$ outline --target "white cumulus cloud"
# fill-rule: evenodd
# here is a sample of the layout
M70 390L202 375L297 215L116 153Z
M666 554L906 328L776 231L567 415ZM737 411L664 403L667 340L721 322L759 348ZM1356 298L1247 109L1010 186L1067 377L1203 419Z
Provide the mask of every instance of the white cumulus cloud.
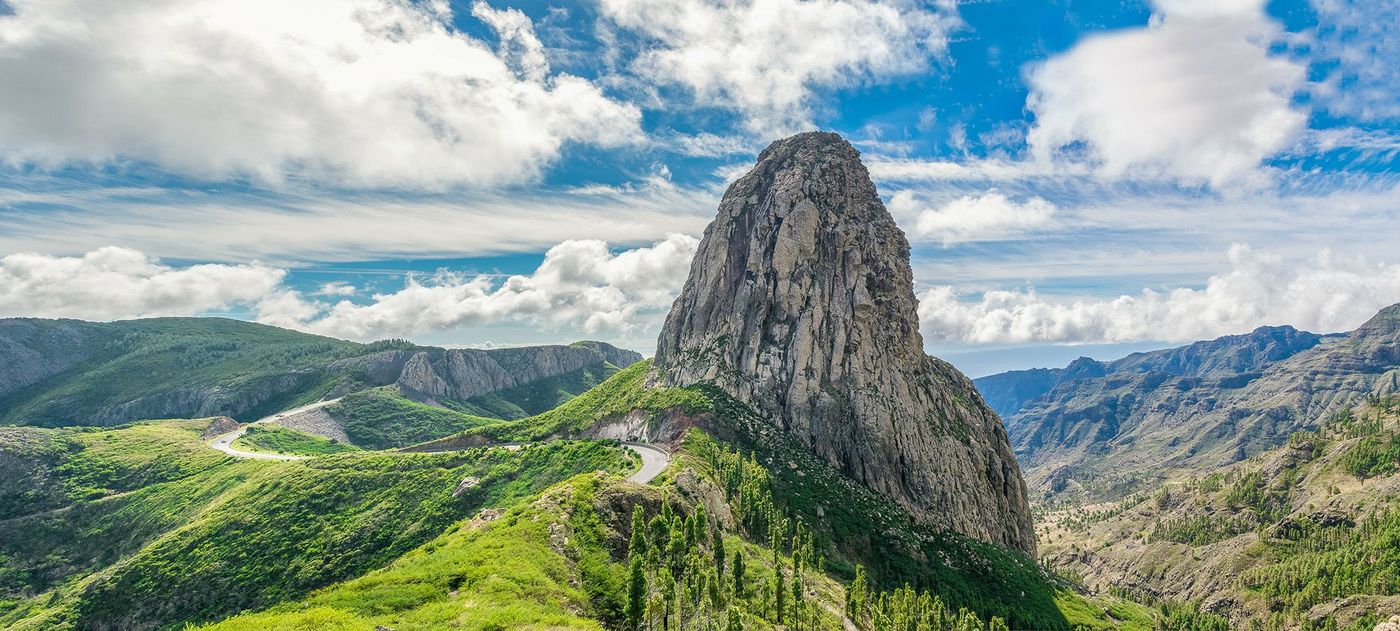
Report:
M285 271L257 264L243 265L208 264L177 268L162 264L135 250L118 247L103 247L79 257L58 257L41 254L17 253L0 258L0 316L61 317L102 320L157 316L186 316L227 309L231 306L259 301L276 290L285 276Z
M0 17L0 148L0 161L50 165L74 162L149 161L172 170L204 177L249 175L274 182L290 175L312 175L351 185L432 186L512 182L534 178L570 142L610 147L641 141L640 110L609 97L587 79L551 72L529 19L517 10L496 10L478 0L471 12L497 33L496 47L453 29L448 3L399 0L114 0L99 2L10 1L14 14Z
M1138 294L1107 299L1095 298L1064 300L1044 297L1032 291L987 291L977 300L963 300L952 286L933 287L920 295L919 315L925 339L932 342L1015 343L1038 342L1075 343L1200 340L1249 331L1259 326L1288 324L1318 333L1351 330L1384 307L1400 301L1400 265L1371 264L1359 257L1342 257L1325 250L1309 261L1290 261L1278 256L1256 252L1241 244L1229 250L1230 270L1211 276L1202 289L1184 287L1161 291L1147 289Z
M257 320L270 324L352 339L399 337L489 323L519 322L558 327L577 327L586 333L625 332L640 324L645 311L667 309L682 284L699 241L691 236L675 235L651 246L613 253L602 240L566 241L548 250L541 265L530 275L513 275L501 282L490 276L465 276L445 271L423 280L411 279L405 287L393 293L376 294L368 305L344 301L332 304L308 300L292 291L282 291L257 305Z
M912 191L902 190L892 196L889 207L896 216L908 218L914 238L933 239L946 244L970 241L1000 240L1018 237L1050 225L1057 207L1043 198L1033 196L1020 203L994 189L978 195L964 195L937 207L928 207Z
M130 248L106 247L75 257L15 253L0 259L0 317L68 317L98 321L155 316L187 316L240 311L263 323L337 337L365 340L445 332L462 327L503 323L520 323L600 334L625 334L652 323L667 310L684 281L699 240L678 233L650 246L614 252L602 240L563 241L549 250L535 272L500 279L497 274L467 275L444 270L425 278L411 278L400 290L373 295L366 303L344 299L356 290L346 282L329 282L306 294L285 284L287 270L258 264L204 264L176 268Z
M1159 0L1149 26L1088 37L1069 50L1031 69L1028 79L1032 89L1027 105L1036 118L1027 138L1032 154L1040 161L1052 160L1064 148L1082 148L1105 176L1137 175L1164 176L1226 188L1254 186L1262 182L1261 161L1289 147L1306 126L1306 114L1291 105L1291 96L1305 84L1305 66L1269 52L1269 45L1279 37L1280 26L1264 14L1262 0Z
M632 62L633 70L656 85L679 85L691 91L699 103L740 112L751 132L778 134L811 125L811 98L816 90L870 84L927 71L932 61L945 52L948 30L958 22L950 3L935 3L937 7L896 0L601 0L601 15L620 27L639 34L645 39L641 54Z

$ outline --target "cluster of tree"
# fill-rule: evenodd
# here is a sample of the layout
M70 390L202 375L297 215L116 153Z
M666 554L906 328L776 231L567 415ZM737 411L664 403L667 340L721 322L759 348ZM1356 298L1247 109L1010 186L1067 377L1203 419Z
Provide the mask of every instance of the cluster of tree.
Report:
M1342 466L1356 478L1363 479L1391 474L1400 469L1400 433L1392 432L1388 436L1379 434L1364 437L1342 456Z
M1218 542L1248 531L1255 525L1240 517L1228 515L1202 514L1179 518L1155 520L1145 539L1149 543L1156 541L1168 541L1196 546Z
M1261 471L1255 470L1242 475L1232 484L1224 498L1226 502L1235 507L1252 509L1255 513L1259 524L1274 522L1286 515L1289 509L1289 490L1293 485L1296 469L1291 467L1284 471L1280 479L1271 484L1266 481Z
M1149 593L1121 587L1110 587L1108 593L1123 600L1135 602L1155 608L1157 615L1156 629L1164 631L1230 631L1231 627L1229 619L1223 616L1202 610L1194 603L1159 598Z
M892 592L870 593L864 566L857 565L855 579L846 591L845 615L860 628L875 631L1006 631L1008 627L1003 619L994 616L987 623L974 613L964 608L954 611L947 607L939 596L925 591L917 591L907 585Z
M794 523L790 520L772 518L772 578L766 580L749 568L751 563L740 550L728 554L722 529L709 518L703 504L697 504L688 516L682 516L666 501L659 512L649 522L640 504L634 509L628 553L627 601L624 613L628 629L688 630L693 629L737 631L745 628L745 620L755 617L796 630L821 628L821 611L808 596L807 584L813 564L809 531L796 526L781 540L777 528ZM784 547L791 553L782 555Z
M1312 606L1332 599L1361 594L1391 595L1400 592L1400 518L1400 512L1383 512L1363 520L1354 528L1329 528L1304 524L1305 531L1285 544L1272 546L1278 561L1246 572L1239 578L1242 585L1271 599L1274 608L1284 614L1285 619L1300 619Z

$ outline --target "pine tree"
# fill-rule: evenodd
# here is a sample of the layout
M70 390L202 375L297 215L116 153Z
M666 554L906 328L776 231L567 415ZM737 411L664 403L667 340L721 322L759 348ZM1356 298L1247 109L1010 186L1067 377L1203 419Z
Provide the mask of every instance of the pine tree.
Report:
M670 544L667 551L668 553L669 564L673 573L677 572L688 548L683 532L685 527L679 517L674 517L670 530Z
M785 607L785 596L786 592L783 574L781 568L777 568L775 572L773 592L774 596L774 620L779 623L783 622Z
M796 559L794 559L793 575L791 581L791 586L792 606L795 612L799 611L803 601L803 584L801 568Z
M722 533L717 530L713 533L713 551L714 563L719 581L719 589L723 592L723 582L725 571L728 567L726 563L726 553Z
M645 609L647 598L647 586L642 554L631 556L626 616L629 627L633 629L638 629Z
M705 545L709 543L707 536L709 532L709 522L707 512L702 502L697 502L695 509L692 515L692 539L696 545Z
M647 530L644 508L639 504L634 507L632 519L632 527L631 538L629 544L629 557L635 556L639 557L645 555L647 546L646 539L646 528Z
M867 578L863 565L857 564L856 569L856 576L846 594L847 607L847 617L853 620L862 620L865 616L866 602L868 589Z
M745 565L742 550L736 551L733 559L732 576L733 576L734 590L736 598L743 599L746 597L745 570Z
M676 583L672 574L667 570L662 569L662 622L663 630L669 630L669 626L673 605L676 599Z
M660 513L649 522L648 529L650 533L650 543L653 548L663 553L666 551L670 541L670 520Z

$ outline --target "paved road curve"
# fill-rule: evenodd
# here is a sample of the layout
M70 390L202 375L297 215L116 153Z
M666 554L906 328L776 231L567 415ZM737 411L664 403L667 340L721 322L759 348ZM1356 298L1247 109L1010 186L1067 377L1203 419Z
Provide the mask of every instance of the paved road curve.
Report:
M339 398L318 402L274 414L214 438L209 443L212 447L232 456L253 459L286 461L304 459L306 456L252 452L236 449L232 445L235 441L246 433L248 427L278 420L282 418L327 406L339 401ZM669 465L671 458L669 453L657 447L645 443L623 442L622 446L641 457L642 467L626 479L641 484L646 484L657 477ZM509 449L518 449L530 443L507 443L499 446Z
M642 460L642 467L627 479L640 484L646 484L658 476L669 465L671 458L669 453L657 447L643 443L623 442L623 446L639 455Z
M278 420L286 417L332 405L341 399L337 398L322 401L284 411L265 417L231 432L220 435L209 441L212 447L223 452L236 457L266 460L296 460L304 458L303 456L251 452L237 449L232 446L235 441L244 435L249 427L256 425Z

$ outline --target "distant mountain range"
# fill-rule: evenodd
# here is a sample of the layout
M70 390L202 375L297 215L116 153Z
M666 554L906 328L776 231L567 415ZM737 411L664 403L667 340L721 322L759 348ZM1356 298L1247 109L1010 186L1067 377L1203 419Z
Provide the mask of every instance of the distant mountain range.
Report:
M1166 350L1133 354L1111 363L1082 358L1061 369L1036 369L991 375L974 381L990 405L1004 418L1019 461L1033 489L1048 497L1071 491L1095 497L1115 497L1178 471L1200 470L1234 462L1277 445L1293 432L1309 426L1324 414L1348 407L1367 396L1400 392L1400 304L1386 308L1356 330L1346 334L1320 335L1286 327L1263 327L1247 334L1224 337Z

